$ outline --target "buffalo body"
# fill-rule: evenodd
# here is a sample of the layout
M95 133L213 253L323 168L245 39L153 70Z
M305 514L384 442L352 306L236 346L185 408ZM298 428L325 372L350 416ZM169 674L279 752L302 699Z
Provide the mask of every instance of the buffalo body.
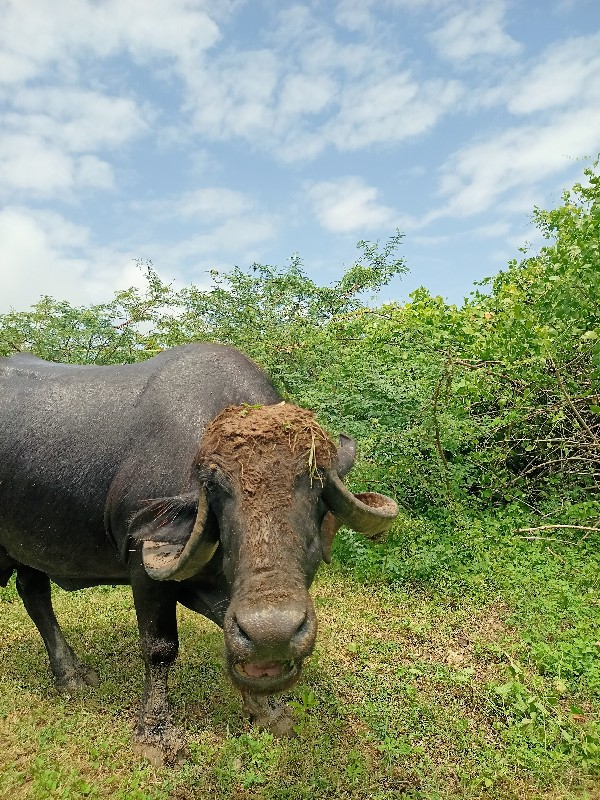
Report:
M264 372L236 349L210 344L176 347L144 362L120 366L78 366L50 363L26 354L0 360L0 583L5 584L16 570L18 592L44 640L56 683L70 691L97 682L97 674L78 659L63 637L51 607L50 580L68 590L103 584L131 584L147 678L134 736L134 749L158 764L175 760L181 749L181 737L170 722L166 676L178 650L176 606L179 601L223 627L230 676L242 693L245 710L257 723L279 734L291 731L290 714L272 696L295 683L315 641L317 623L308 590L321 559L328 559L334 532L342 522L370 536L388 528L397 512L394 502L374 493L352 496L340 481L354 461L354 442L343 435L337 448L307 411L283 402Z

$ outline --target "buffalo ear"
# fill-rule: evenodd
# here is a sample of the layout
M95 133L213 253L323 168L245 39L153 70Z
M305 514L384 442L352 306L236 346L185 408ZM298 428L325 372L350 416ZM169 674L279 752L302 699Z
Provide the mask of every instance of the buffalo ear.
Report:
M173 497L152 499L144 502L143 507L131 517L129 524L129 535L137 541L169 543L175 545L183 545L189 538L194 526L198 511L198 495L190 493Z
M341 525L342 524L331 512L327 511L321 524L321 532L322 554L323 561L328 564L331 564L333 542L335 534Z
M218 528L211 532L205 530L208 508L206 494L202 491L173 497L150 500L130 519L129 534L135 541L142 542L142 558L145 570L151 578L158 580L184 580L197 574L213 556L218 546Z

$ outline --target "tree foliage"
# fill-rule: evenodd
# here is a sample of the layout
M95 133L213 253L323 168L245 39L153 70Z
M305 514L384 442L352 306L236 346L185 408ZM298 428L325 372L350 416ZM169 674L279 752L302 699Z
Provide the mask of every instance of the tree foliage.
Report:
M11 312L0 317L0 354L26 350L52 360L102 364L142 360L165 348L191 341L219 341L237 346L264 366L287 397L315 409L332 429L345 430L360 440L362 456L354 476L357 482L394 493L407 508L420 512L467 502L497 507L517 502L536 509L551 494L560 506L593 503L597 500L600 447L600 303L600 179L594 167L585 172L586 181L565 194L561 205L552 211L534 210L534 220L546 239L545 246L487 280L458 308L419 288L407 303L373 306L365 298L407 269L397 252L401 239L399 232L381 248L377 243L359 242L360 257L333 286L319 286L307 276L297 255L283 269L256 263L248 270L213 271L210 290L189 286L177 291L162 282L150 264L145 264L146 288L119 291L111 302L80 308L45 296L28 312Z

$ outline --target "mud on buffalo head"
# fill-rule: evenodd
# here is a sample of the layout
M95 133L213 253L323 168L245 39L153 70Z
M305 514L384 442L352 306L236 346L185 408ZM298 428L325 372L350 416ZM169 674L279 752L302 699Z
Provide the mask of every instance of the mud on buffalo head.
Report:
M262 407L229 406L205 428L194 468L200 491L169 502L162 521L156 507L146 509L147 523L137 518L137 537L144 540L143 557L146 571L157 580L184 580L196 576L220 545L224 576L229 587L230 599L223 624L229 671L237 686L267 695L288 688L298 679L304 658L313 651L317 627L313 603L307 591L322 559L329 563L334 534L342 523L370 537L389 529L399 509L392 500L376 493L351 494L340 480L355 462L355 444L351 438L342 435L337 447L308 411L286 403Z

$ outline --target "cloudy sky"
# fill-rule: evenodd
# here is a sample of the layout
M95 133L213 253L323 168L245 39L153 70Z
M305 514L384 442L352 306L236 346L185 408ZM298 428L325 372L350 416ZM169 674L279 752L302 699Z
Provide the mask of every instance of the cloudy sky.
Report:
M261 262L282 265L297 251L312 278L327 285L355 260L358 239L385 240L399 227L406 235L402 247L411 274L391 286L384 297L403 300L419 284L456 302L471 290L473 281L498 271L525 242L540 246L529 216L533 206L551 207L600 151L600 0L130 0L0 0L0 310L26 308L45 293L81 304L110 298L113 291L140 282L134 259L150 259L165 280L204 285L210 269Z

